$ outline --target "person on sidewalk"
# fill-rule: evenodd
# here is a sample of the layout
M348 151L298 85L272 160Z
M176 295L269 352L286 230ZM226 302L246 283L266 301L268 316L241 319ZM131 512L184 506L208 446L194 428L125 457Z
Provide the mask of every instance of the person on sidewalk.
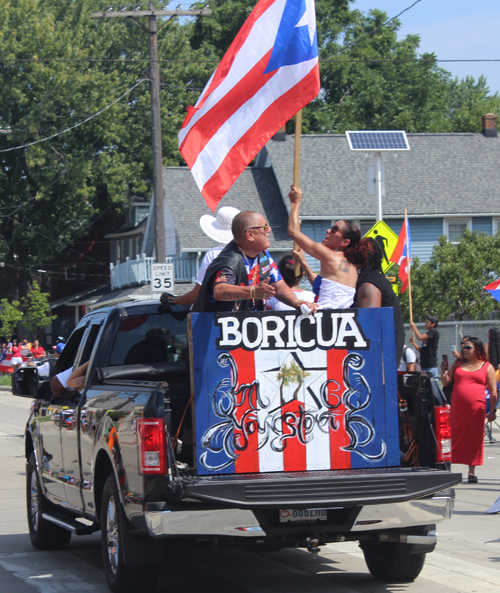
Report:
M468 483L478 483L475 471L476 465L483 465L484 429L486 418L491 422L496 418L496 407L498 399L496 374L492 365L487 361L484 345L477 337L468 338L462 347L461 356L453 366L448 369L448 363L444 360L441 365L441 379L444 386L448 386L453 382L451 401L450 423L452 448L452 463L469 465ZM491 400L491 411L486 414L486 387L489 391Z
M423 372L428 372L434 377L438 377L437 358L437 352L439 341L439 331L436 329L440 320L435 315L428 315L425 324L425 333L421 334L413 320L409 323L417 339L423 343L419 347L414 338L410 338L410 342L420 351L420 363Z

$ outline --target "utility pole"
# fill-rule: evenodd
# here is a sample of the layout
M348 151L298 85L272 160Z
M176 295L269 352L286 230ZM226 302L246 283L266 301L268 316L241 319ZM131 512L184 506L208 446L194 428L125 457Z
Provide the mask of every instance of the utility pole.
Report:
M140 10L128 11L124 10L114 11L111 6L106 12L96 12L91 14L92 18L128 18L149 34L150 84L152 129L153 165L153 182L155 229L155 250L157 263L165 263L166 257L164 211L164 199L162 165L162 151L160 105L160 75L158 55L157 33L173 18L177 16L207 16L211 14L211 10L206 9L194 10L155 10L154 5L151 1L149 10ZM157 17L169 16L170 18L157 30ZM144 26L138 19L140 17L148 17L148 27Z

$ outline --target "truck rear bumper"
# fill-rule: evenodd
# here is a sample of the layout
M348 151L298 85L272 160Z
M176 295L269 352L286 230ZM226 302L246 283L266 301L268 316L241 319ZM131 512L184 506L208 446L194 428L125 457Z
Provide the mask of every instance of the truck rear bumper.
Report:
M265 537L266 533L253 511L246 509L186 510L148 510L146 505L145 518L149 533L153 537L225 537ZM423 525L435 524L451 516L454 502L454 494L449 492L445 494L440 494L427 498L398 503L371 505L362 507L350 531L353 535L357 532L363 532L376 530L401 529ZM317 529L322 532L329 532L328 525L317 524Z

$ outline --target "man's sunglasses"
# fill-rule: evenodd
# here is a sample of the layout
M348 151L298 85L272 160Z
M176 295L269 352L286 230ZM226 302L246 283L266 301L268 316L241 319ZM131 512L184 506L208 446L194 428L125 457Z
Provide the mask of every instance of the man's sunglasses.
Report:
M249 227L245 232L249 230L257 229L261 229L265 231L263 232L268 232L272 229L271 228L268 223L265 223L264 225L252 227Z

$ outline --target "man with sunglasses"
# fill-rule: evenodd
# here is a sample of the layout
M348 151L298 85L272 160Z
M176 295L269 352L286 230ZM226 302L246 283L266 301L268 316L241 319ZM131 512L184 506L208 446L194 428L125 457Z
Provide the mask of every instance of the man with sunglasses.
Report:
M425 333L421 334L414 322L410 322L410 325L417 339L423 342L419 348L413 339L412 343L420 350L420 360L422 371L429 372L433 377L438 377L437 358L437 352L439 341L439 331L436 329L439 322L438 318L433 315L429 315L425 323Z
M269 235L272 229L260 213L253 211L244 211L234 217L232 225L233 240L226 246L208 268L197 299L193 307L193 312L228 311L247 311L264 310L264 301L274 296L282 302L299 310L304 303L314 312L317 307L312 303L307 303L297 298L282 278L273 259L267 250L270 245Z

